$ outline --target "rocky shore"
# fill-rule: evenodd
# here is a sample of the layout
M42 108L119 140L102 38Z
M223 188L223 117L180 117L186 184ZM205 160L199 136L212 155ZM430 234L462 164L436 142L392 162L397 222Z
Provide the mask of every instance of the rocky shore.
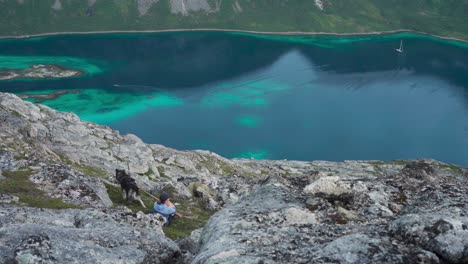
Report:
M24 69L0 69L0 81L24 79L40 79L63 78L77 77L84 74L84 72L77 70L70 69L66 69L60 66L56 65L49 65L37 64Z
M15 95L0 93L0 263L468 263L468 169L432 160L364 161L347 161L343 162L227 159L208 151L180 151L153 144L146 144L134 135L121 135L107 127L81 121L73 113L61 113L44 106L23 101ZM113 175L116 168L129 170L141 188L156 195L164 191L172 192L179 210L192 216L191 220L177 219L174 228L162 228L163 218L145 212L137 203L125 206ZM175 236L186 228L184 237ZM166 236L178 237L173 241ZM152 201L145 200L150 207Z

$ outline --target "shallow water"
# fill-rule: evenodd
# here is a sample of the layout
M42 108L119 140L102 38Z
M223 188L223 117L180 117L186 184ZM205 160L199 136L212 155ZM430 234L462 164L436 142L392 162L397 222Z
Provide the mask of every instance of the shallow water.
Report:
M40 102L62 111L73 111L83 119L108 125L125 133L134 133L149 143L156 143L180 149L208 149L228 157L249 157L275 159L323 160L431 158L468 166L468 48L466 44L436 40L428 37L409 34L367 37L277 37L227 33L192 33L62 36L24 40L0 40L0 56L21 56L24 65L29 57L36 63L44 58L63 66L78 67L90 74L77 78L54 80L0 82L0 90L17 93L51 93L58 90L79 90ZM394 49L399 47L400 39L404 42L404 53L397 53Z

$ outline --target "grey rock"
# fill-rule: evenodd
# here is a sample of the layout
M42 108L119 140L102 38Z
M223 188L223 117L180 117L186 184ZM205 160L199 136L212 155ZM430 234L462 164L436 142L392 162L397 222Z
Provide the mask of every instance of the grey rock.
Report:
M17 203L19 202L19 198L15 196L7 194L1 193L0 194L0 204L4 204Z
M411 214L405 215L394 221L389 224L389 230L401 239L413 243L420 245L426 250L436 253L442 260L454 263L466 263L467 258L468 238L468 218L466 215L466 211L459 208L453 208L453 209L424 214Z
M5 170L11 170L15 165L13 154L12 152L6 149L0 149L0 171Z
M103 183L100 179L86 176L75 172L71 167L62 165L46 165L36 174L32 175L31 179L39 188L47 193L52 197L59 197L66 202L80 206L87 205L93 207L111 207L113 204L108 195L107 190Z
M347 183L344 182L339 179L341 178L334 176L336 177L322 177L317 180L304 188L304 192L310 194L323 193L328 195L332 194L333 195L339 195L352 192L351 191L351 186Z
M409 259L409 260L411 263L422 264L436 264L440 263L440 261L436 254L433 253L429 251L421 250L417 252L415 252L414 256Z
M34 172L30 180L48 195L84 207L99 208L60 211L13 207L9 205L0 205L0 261L51 262L72 262L80 255L85 254L84 262L125 262L156 263L161 262L226 263L374 263L466 263L466 239L468 207L468 170L432 160L383 162L375 161L346 161L342 162L232 159L227 159L208 151L179 151L159 145L144 143L134 135L121 135L108 127L80 121L75 114L57 112L47 107L24 102L14 95L0 93L0 171L30 167ZM222 208L209 221L201 233L178 241L178 245L166 239L160 227L164 222L160 215L134 213L125 208L112 208L104 184L113 184L115 168L128 169L142 190L161 190L172 185L178 198L203 200L208 208Z
M176 244L162 235L159 225L148 225L144 228L133 226L127 223L114 221L109 215L93 210L63 210L59 211L47 210L35 210L31 208L22 208L0 207L0 245L3 245L0 251L0 262L5 263L11 262L28 263L171 263L177 263L180 258L180 253Z
M452 231L448 231L435 237L427 246L428 249L440 255L442 259L446 260L452 263L468 263L468 230L454 230Z
M419 179L426 179L430 177L434 172L434 171L433 167L429 164L423 161L420 161L416 162L412 162L408 164L403 168L402 173L407 176Z
M183 263L188 263L192 262L194 258L198 253L200 249L200 238L202 231L202 229L197 229L193 231L192 231L191 235L177 241L177 245L178 245L182 253L184 259Z
M183 199L189 199L193 197L192 193L186 185L181 182L176 182L174 185L174 187L176 191L176 196L177 196Z
M180 14L185 16L192 12L206 11L210 11L212 9L211 8L207 0L170 0L171 12L171 13L176 14Z
M241 263L258 263L261 259L265 263L374 263L403 263L403 255L392 247L389 237L383 239L360 233L345 236L341 233L346 229L332 227L322 222L321 215L311 212L306 208L307 204L295 201L293 192L289 192L285 187L277 183L273 183L258 188L239 202L220 211L213 216L202 232L200 252L191 263L233 263L237 260Z
M201 198L204 203L204 207L208 210L212 210L219 209L219 205L215 200L216 196L216 192L204 184L199 182L195 182L190 185L189 188L192 189L192 190L194 197Z
M146 14L153 4L157 3L160 0L137 0L137 5L139 13L140 16L144 16Z
M364 234L353 234L341 237L327 244L320 253L320 256L315 259L318 261L322 260L326 262L345 263L403 263L402 255L392 254L385 248L391 247L388 245L384 245L385 242L378 238L372 238Z

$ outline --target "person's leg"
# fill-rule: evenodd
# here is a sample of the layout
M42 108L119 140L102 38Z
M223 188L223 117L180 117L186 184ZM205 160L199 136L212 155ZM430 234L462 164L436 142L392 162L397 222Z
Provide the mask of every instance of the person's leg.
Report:
M172 215L169 215L166 217L167 221L165 225L166 226L170 226L172 222L172 220L174 216L174 214L170 214Z

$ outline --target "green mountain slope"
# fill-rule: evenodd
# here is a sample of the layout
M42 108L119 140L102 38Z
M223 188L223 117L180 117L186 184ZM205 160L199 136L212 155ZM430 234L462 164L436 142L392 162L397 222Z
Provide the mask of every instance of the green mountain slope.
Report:
M39 0L0 0L0 35L24 35L53 32L78 31L127 30L149 30L195 28L209 28L283 32L290 31L348 33L410 29L448 37L454 37L468 40L468 1L464 0L330 0Z

